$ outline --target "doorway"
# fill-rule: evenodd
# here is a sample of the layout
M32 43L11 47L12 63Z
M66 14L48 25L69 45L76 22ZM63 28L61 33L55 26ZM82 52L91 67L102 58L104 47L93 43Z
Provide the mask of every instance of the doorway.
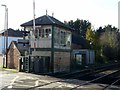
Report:
M51 71L50 64L50 57L48 56L35 56L31 61L31 66L30 64L31 68L31 71L34 73L49 73Z

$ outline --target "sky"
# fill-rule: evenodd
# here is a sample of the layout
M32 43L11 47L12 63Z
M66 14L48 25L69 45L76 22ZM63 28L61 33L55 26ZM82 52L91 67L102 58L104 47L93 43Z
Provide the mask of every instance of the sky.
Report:
M77 18L85 20L89 20L92 24L92 25L95 29L101 26L104 27L104 26L109 24L114 26L117 27L118 27L118 4L119 0L35 0L35 10L36 18L46 14L46 10L48 11L48 15L52 16L52 13L54 13L54 17L63 22L65 21L74 20L74 22ZM2 4L6 4L8 8L8 28L19 29L21 29L20 25L28 21L33 19L33 0L0 0L0 5ZM5 9L4 7L0 6L0 30L2 30L4 29Z

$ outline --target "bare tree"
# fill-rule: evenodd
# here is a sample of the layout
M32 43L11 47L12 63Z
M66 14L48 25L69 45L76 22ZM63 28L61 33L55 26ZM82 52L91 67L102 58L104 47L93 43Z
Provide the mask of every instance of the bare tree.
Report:
M118 33L114 31L108 30L107 30L101 35L100 40L100 42L102 46L103 55L105 56L110 60L114 60L118 58L118 52L119 46Z

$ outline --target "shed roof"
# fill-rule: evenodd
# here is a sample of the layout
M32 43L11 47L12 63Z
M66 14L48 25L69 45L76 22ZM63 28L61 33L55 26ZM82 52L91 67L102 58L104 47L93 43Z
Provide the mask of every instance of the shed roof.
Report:
M11 44L14 44L20 53L21 55L25 55L25 51L29 50L28 49L28 47L25 47L16 41L12 41L8 49L9 50L11 46Z
M72 43L74 44L81 45L83 47L87 49L88 48L90 48L90 45L85 38L78 35L76 35L72 34Z

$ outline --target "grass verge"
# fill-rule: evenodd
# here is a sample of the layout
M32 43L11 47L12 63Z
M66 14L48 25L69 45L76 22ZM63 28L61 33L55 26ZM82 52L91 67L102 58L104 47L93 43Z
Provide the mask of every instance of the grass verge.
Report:
M9 71L15 73L19 72L15 69L12 69L4 68L1 66L0 65L0 69L3 70Z

